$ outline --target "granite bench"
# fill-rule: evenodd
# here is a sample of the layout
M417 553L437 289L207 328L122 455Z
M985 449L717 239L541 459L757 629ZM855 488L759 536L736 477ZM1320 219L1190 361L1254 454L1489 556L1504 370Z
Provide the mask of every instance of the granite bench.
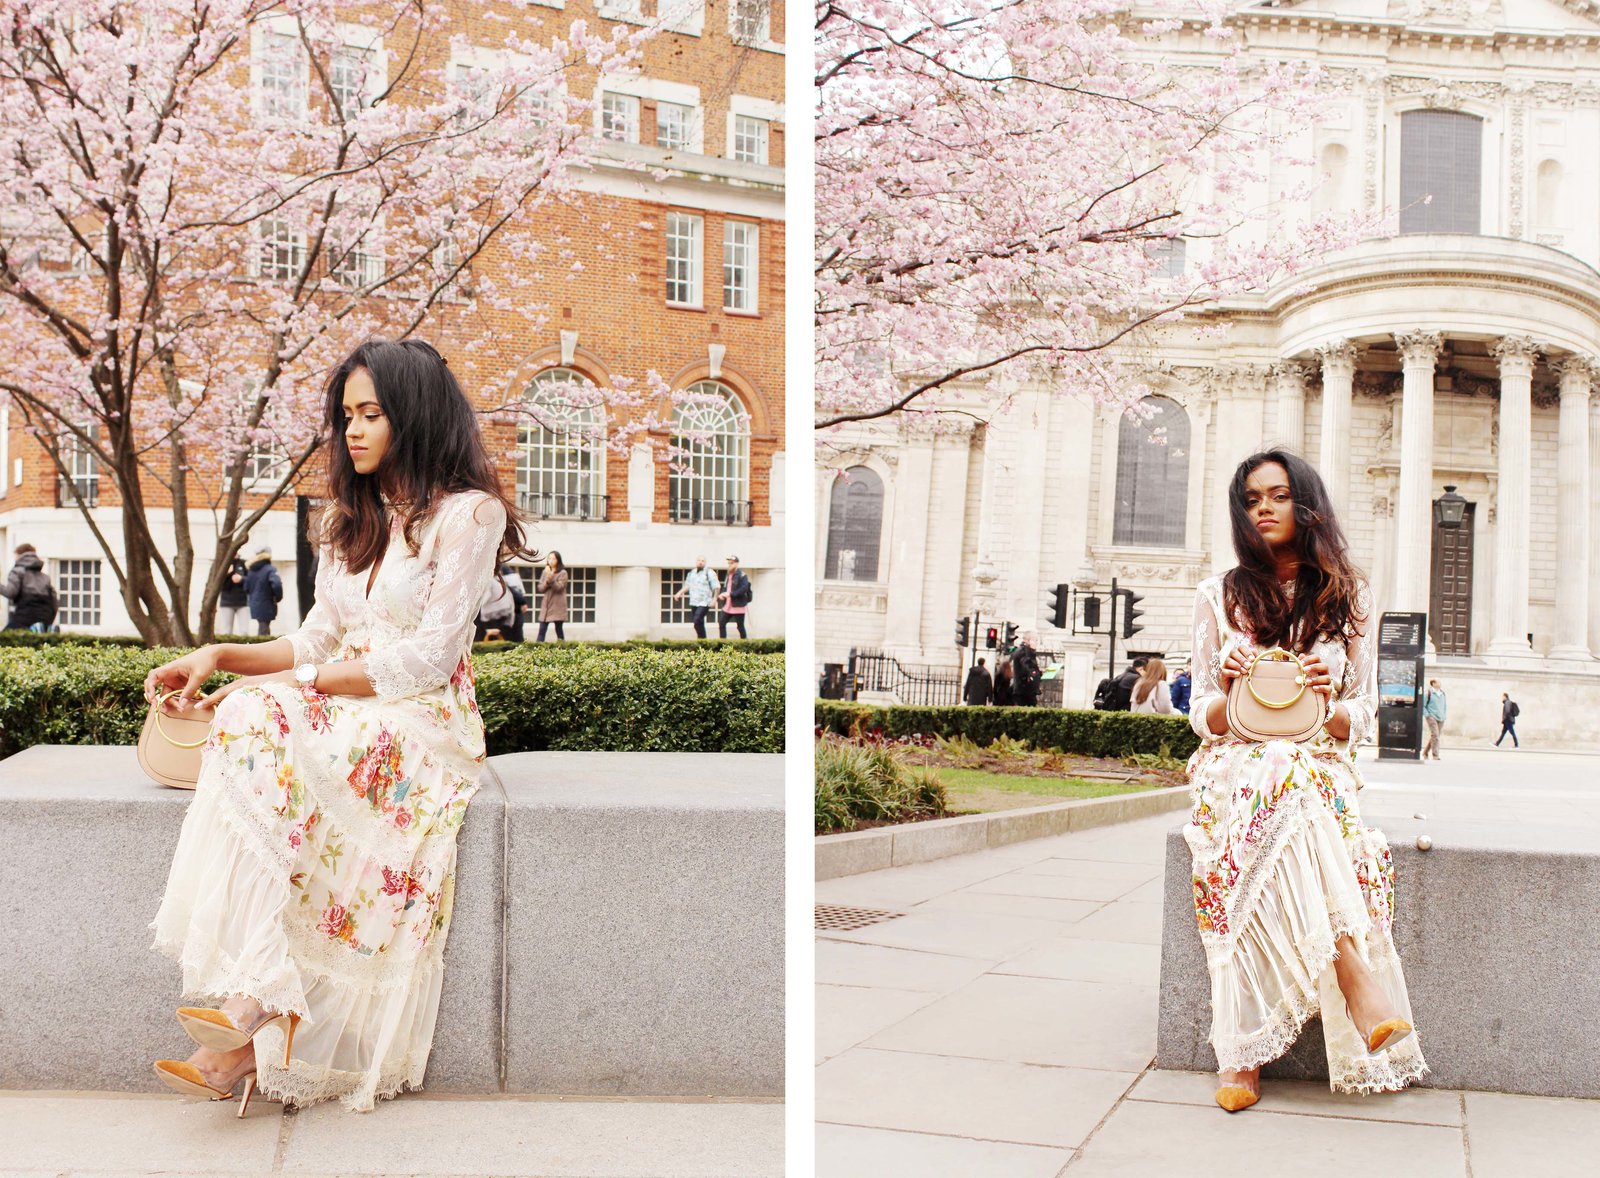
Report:
M1600 851L1585 832L1473 824L1386 818L1380 824L1391 844L1398 883L1395 935L1425 1056L1431 1069L1426 1086L1569 1097L1600 1098L1600 1030L1590 1015L1600 1004ZM1157 1066L1164 1069L1214 1071L1217 1063L1207 1041L1211 1019L1209 981L1193 910L1190 855L1179 826L1169 833L1166 848ZM1327 1080L1321 1025L1314 1019L1289 1053L1262 1070L1265 1077ZM1414 842L1424 832L1433 840L1432 850L1419 851Z
M459 836L458 875L441 1005L425 1086L436 1092L759 1097L781 1095L784 1063L783 764L778 755L542 752L492 757ZM0 975L0 1088L153 1090L150 1060L189 1053L172 1013L178 998L178 967L150 949L150 931L189 794L151 784L139 770L131 747L37 746L0 763L0 837L8 852L0 876L8 910Z

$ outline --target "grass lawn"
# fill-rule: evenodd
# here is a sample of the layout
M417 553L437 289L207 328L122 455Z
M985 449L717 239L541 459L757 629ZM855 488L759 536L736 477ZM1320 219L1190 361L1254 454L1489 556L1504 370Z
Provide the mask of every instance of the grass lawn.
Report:
M1041 805L1073 798L1093 798L1145 791L1162 786L1161 782L1144 782L1114 783L1070 777L1063 778L989 773L981 770L940 767L939 774L949 793L949 809L953 812L984 812Z

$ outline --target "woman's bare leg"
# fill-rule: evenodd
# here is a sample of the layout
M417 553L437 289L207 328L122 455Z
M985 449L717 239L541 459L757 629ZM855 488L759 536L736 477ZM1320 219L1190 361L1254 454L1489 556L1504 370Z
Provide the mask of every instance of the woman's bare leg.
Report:
M228 1074L241 1064L246 1057L254 1055L254 1043L250 1042L239 1048L229 1051L219 1051L206 1048L199 1048L186 1060L214 1081ZM265 1012L263 1007L253 999L242 995L229 997L220 1007L232 1019L236 1026L248 1028L257 1024Z
M1346 934L1338 939L1335 946L1338 954L1334 964L1337 982L1345 998L1353 1022L1365 1041L1374 1027L1396 1015L1392 1003L1369 968L1359 955L1352 938Z

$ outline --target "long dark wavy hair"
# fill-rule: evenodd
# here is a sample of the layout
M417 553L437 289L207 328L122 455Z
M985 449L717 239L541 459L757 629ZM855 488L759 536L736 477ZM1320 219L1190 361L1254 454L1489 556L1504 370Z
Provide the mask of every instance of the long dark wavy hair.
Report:
M471 490L481 491L504 505L507 522L496 565L506 556L538 556L527 549L522 525L487 453L474 410L445 360L433 346L417 338L392 341L373 339L362 343L332 372L325 390L325 426L330 432L328 464L330 499L320 519L322 538L353 573L373 567L387 548L390 523L385 498L404 513L403 533L413 554L417 553L419 532L447 494ZM343 402L346 380L357 368L368 371L390 429L390 442L377 471L367 476L356 472L346 441Z
M1359 602L1366 580L1349 558L1347 543L1319 473L1301 457L1282 448L1252 454L1237 467L1229 486L1229 514L1238 565L1224 577L1224 607L1237 627L1252 633L1258 644L1284 647L1303 654L1318 640L1344 641L1362 631L1367 621ZM1295 525L1294 547L1300 562L1292 595L1285 594L1278 580L1273 550L1255 525L1245 504L1246 482L1254 470L1267 463L1279 463L1287 472Z

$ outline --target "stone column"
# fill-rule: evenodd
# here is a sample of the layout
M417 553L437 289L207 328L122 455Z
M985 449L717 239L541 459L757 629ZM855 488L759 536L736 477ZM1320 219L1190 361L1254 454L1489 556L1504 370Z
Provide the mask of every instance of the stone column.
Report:
M1419 331L1396 335L1403 366L1400 480L1395 515L1396 553L1393 610L1425 612L1429 609L1432 526L1433 439L1433 390L1435 365L1442 342L1440 333Z
M1323 383L1320 451L1318 458L1318 466L1336 513L1342 518L1348 511L1351 406L1357 355L1355 346L1342 338L1316 348L1321 363Z
M1298 455L1302 454L1305 442L1305 388L1307 369L1302 363L1285 361L1273 366L1272 373L1276 394L1276 440Z
M1531 522L1531 376L1539 347L1528 337L1503 337L1491 349L1500 362L1500 414L1499 418L1495 558L1494 623L1487 654L1498 656L1517 656L1530 654L1528 641L1529 597L1529 530Z
M924 429L902 429L899 444L901 456L897 468L888 567L898 589L888 595L884 639L887 652L916 660L921 658L924 603L923 583L926 569L934 446L932 434Z
M1588 510L1590 529L1589 549L1591 556L1591 568L1600 560L1600 397L1591 396L1589 410L1589 486L1590 500ZM1588 634L1591 651L1600 658L1600 592L1590 591L1588 599Z
M1590 398L1594 362L1586 356L1570 356L1556 365L1560 376L1560 404L1558 424L1557 497L1558 546L1555 635L1550 657L1589 661L1589 573L1592 557L1590 549Z
M1022 443L1017 446L1014 476L1014 511L1008 525L1014 534L1003 599L1006 619L1019 624L1019 634L1037 630L1043 607L1042 549L1048 524L1043 507L1053 397L1043 389L1019 392L1010 411L1014 416L1015 435Z
M1265 397L1269 373L1263 365L1220 366L1210 375L1217 399L1218 418L1215 445L1216 462L1211 547L1212 571L1223 571L1236 564L1228 495L1228 490L1236 467L1247 457L1261 449L1265 441Z

